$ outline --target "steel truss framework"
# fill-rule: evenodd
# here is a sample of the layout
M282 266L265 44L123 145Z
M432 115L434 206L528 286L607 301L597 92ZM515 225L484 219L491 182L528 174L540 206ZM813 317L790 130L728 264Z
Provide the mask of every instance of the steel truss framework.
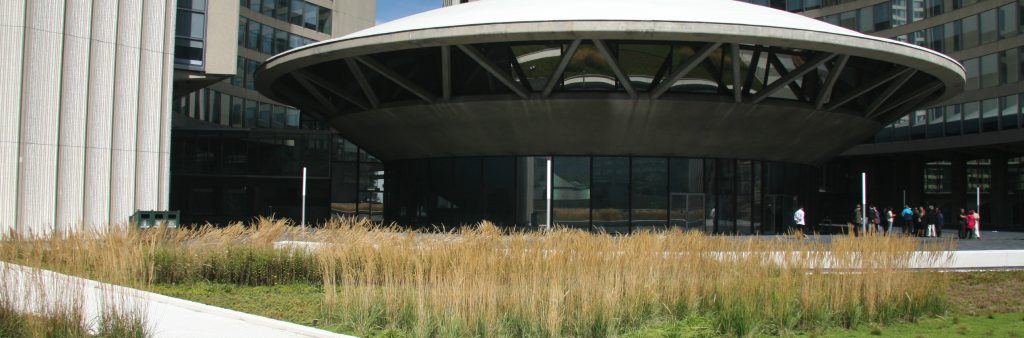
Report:
M349 113L376 109L384 105L428 104L455 100L478 94L460 93L455 72L470 73L471 79L486 74L491 90L486 95L505 95L524 100L540 100L577 93L599 91L624 93L629 99L644 100L670 99L673 92L690 93L683 81L699 71L705 79L714 82L713 88L703 86L698 93L728 96L736 103L758 105L774 98L807 103L819 111L857 114L884 124L911 110L939 93L943 86L940 81L929 75L901 65L825 52L718 42L705 43L586 40L544 42L549 48L536 53L548 52L558 59L541 86L533 82L537 77L528 75L521 60L529 59L514 51L519 46L538 43L520 43L469 45L448 45L421 49L403 56L402 51L358 56L305 68L290 74L290 78L309 95L284 85L285 95L305 97L299 104L320 112L328 119ZM572 90L566 70L582 62L602 63L609 74L605 90ZM624 65L636 62L623 55L623 47L636 46L659 46L671 52L661 57L659 69L651 76L635 76ZM678 58L677 48L685 48L693 52L684 59ZM584 47L589 51L596 50L598 55L581 56ZM395 86L405 93L396 94ZM457 58L473 62L455 62ZM345 81L357 86L344 86Z

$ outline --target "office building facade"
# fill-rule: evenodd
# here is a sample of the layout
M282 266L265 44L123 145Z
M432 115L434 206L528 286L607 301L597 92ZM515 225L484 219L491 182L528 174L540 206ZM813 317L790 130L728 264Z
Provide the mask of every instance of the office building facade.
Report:
M169 204L170 126L170 109L175 17L175 2L127 0L7 0L0 3L0 97L0 232L47 233L54 231L72 231L123 223L137 210L165 210Z
M962 63L966 69L967 80L964 92L941 104L914 111L887 126L874 137L846 151L838 158L823 167L823 199L828 200L833 219L845 219L841 210L855 203L859 172L868 172L869 190L873 203L881 206L932 205L943 208L948 219L955 219L960 208L979 209L987 225L1018 230L1024 226L1024 136L1021 106L1024 95L1022 72L1024 37L1022 33L1022 1L974 0L810 1L800 1L751 1L757 3L795 12L858 31L911 43L949 55Z
M285 0L197 1L180 0L176 55L176 97L172 105L174 115L171 198L171 208L182 211L182 222L225 224L261 216L300 218L302 168L307 168L307 218L318 223L335 214L351 216L360 215L379 219L383 201L381 163L332 131L324 122L322 113L312 110L301 110L256 93L254 72L259 64L275 54L374 25L375 6L373 1L339 0Z

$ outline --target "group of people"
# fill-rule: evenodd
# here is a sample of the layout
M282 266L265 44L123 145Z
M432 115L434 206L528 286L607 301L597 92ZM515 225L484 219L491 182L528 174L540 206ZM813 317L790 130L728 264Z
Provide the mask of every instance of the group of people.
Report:
M856 236L860 236L866 233L892 234L893 227L900 227L904 234L921 237L941 237L946 218L940 207L931 206L913 208L906 204L898 213L892 208L886 208L881 212L874 206L869 206L865 211L859 203L854 209L853 224L853 231ZM980 239L980 216L977 211L961 208L959 214L959 237L963 239ZM803 206L799 206L792 217L796 230L802 234L807 231L805 212Z
M894 226L902 228L902 233L920 237L941 237L943 228L947 222L941 207L930 206L926 208L922 206L914 208L907 204L898 213L892 208L886 208L881 212L874 206L869 206L865 211L859 203L854 210L853 222L854 234L858 236L867 233L880 233L891 234ZM980 239L980 215L974 210L969 210L962 208L959 214L960 238L973 238Z
M892 232L892 228L897 224L893 208L886 208L881 212L874 206L868 206L866 210L859 204L854 208L853 223L854 234L858 236L867 233L879 233L888 234Z

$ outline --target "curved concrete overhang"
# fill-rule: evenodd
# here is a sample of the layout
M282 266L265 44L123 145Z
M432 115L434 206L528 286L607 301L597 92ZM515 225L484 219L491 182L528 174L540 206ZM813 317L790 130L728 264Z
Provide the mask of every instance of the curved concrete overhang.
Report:
M397 106L343 115L332 121L332 125L353 142L366 146L368 151L384 159L411 159L429 157L520 155L616 155L705 157L755 159L819 165L823 158L830 158L863 140L863 135L872 133L880 127L876 122L851 114L829 114L788 103L768 105L739 104L713 96L697 95L658 100L634 99L622 95L617 97L602 96L598 99L560 96L545 100L513 100L506 97L483 97L472 100L443 102L418 106Z
M947 56L918 46L858 33L798 15L736 1L658 0L585 0L539 1L484 0L475 3L435 10L280 54L263 63L257 73L257 88L272 99L323 112L341 133L384 160L446 156L547 154L552 153L734 157L819 163L872 135L880 128L911 110L936 104L961 92L966 81L963 66ZM616 116L636 114L675 123L677 128L701 124L667 116L678 110L697 111L686 104L721 100L700 114L680 114L691 119L717 121L723 117L708 112L753 118L761 127L805 134L800 128L791 130L778 124L803 125L809 119L835 128L807 141L830 144L806 155L789 155L782 149L770 147L743 149L739 142L720 147L703 140L704 150L686 150L682 142L667 142L678 148L664 148L656 144L596 147L533 147L525 140L517 141L516 153L497 144L478 142L478 147L457 146L457 140L431 142L436 147L428 147L420 140L408 140L404 151L374 129L417 135L437 133L451 137L461 132L446 128L445 119L460 117L462 128L481 130L513 126L524 129L491 130L490 136L529 134L550 136L555 130L530 124L526 117L567 122L556 115L575 110L570 105L592 107L588 120L601 116L595 123L616 123ZM726 72L724 60L718 77L721 95L693 95L675 92L674 72L643 90L636 90L635 77L621 71L616 56L607 52L612 47L633 43L698 43L697 54L714 48L723 56L754 52L757 59L763 51L766 65L776 53L793 58L772 83L766 74L761 94L745 85L729 87L721 77ZM601 94L576 92L531 88L509 65L498 63L479 49L495 44L526 44L531 43L559 43L567 61L583 42L601 51L615 73L611 86L617 90ZM459 95L451 91L451 60L453 53L471 57L514 95ZM435 91L384 65L394 53L415 53L435 49L445 63L430 81L444 83ZM418 99L385 102L374 96L375 87L361 73L377 73L415 94ZM799 93L797 82L819 74L817 93ZM550 14L531 6L597 8L567 15L555 7ZM798 98L792 101L774 94L788 86ZM595 125L571 133L615 131ZM718 128L714 140L730 138L730 128ZM506 116L499 126L487 126L493 116ZM518 6L535 9L530 13L508 13ZM431 131L412 131L410 120ZM664 132L668 130L640 128L630 132ZM773 144L779 148L786 143L761 140L758 145ZM540 116L522 109L538 109L549 116ZM658 138L634 133L634 139ZM490 114L470 115L470 108ZM805 139L791 134L778 134L782 137ZM770 112L793 111L784 116ZM840 94L837 84L848 87ZM744 76L733 75L736 84ZM506 107L509 111L497 111L495 107Z

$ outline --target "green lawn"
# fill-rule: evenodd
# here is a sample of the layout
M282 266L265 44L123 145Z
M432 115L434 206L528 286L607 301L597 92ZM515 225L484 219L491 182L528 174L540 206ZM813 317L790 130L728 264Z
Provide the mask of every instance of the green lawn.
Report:
M321 287L304 284L293 284L270 286L238 286L231 284L196 283L194 284L159 284L151 286L151 291L170 296L253 314L300 324L328 329L319 325L324 321L321 317L321 306L323 295Z
M1019 338L1024 337L1024 311L1014 313L1000 313L984 316L960 316L952 315L940 318L931 318L923 319L916 323L902 323L885 327L877 326L867 326L852 330L844 330L830 331L818 336L819 337L912 337L998 337Z
M956 273L949 287L950 310L947 315L936 318L925 318L915 323L897 323L885 326L873 325L864 325L854 330L834 328L815 333L795 332L789 335L800 337L1008 337L1024 338L1024 271L984 272ZM172 285L160 284L151 287L152 291L171 296L337 332L351 334L355 331L351 327L340 325L325 326L321 311L322 291L320 285L292 284L272 286L239 286L228 284L206 283ZM684 320L647 327L625 336L632 337L714 337L714 323L700 316L694 316ZM403 336L392 331L374 331L370 335Z

